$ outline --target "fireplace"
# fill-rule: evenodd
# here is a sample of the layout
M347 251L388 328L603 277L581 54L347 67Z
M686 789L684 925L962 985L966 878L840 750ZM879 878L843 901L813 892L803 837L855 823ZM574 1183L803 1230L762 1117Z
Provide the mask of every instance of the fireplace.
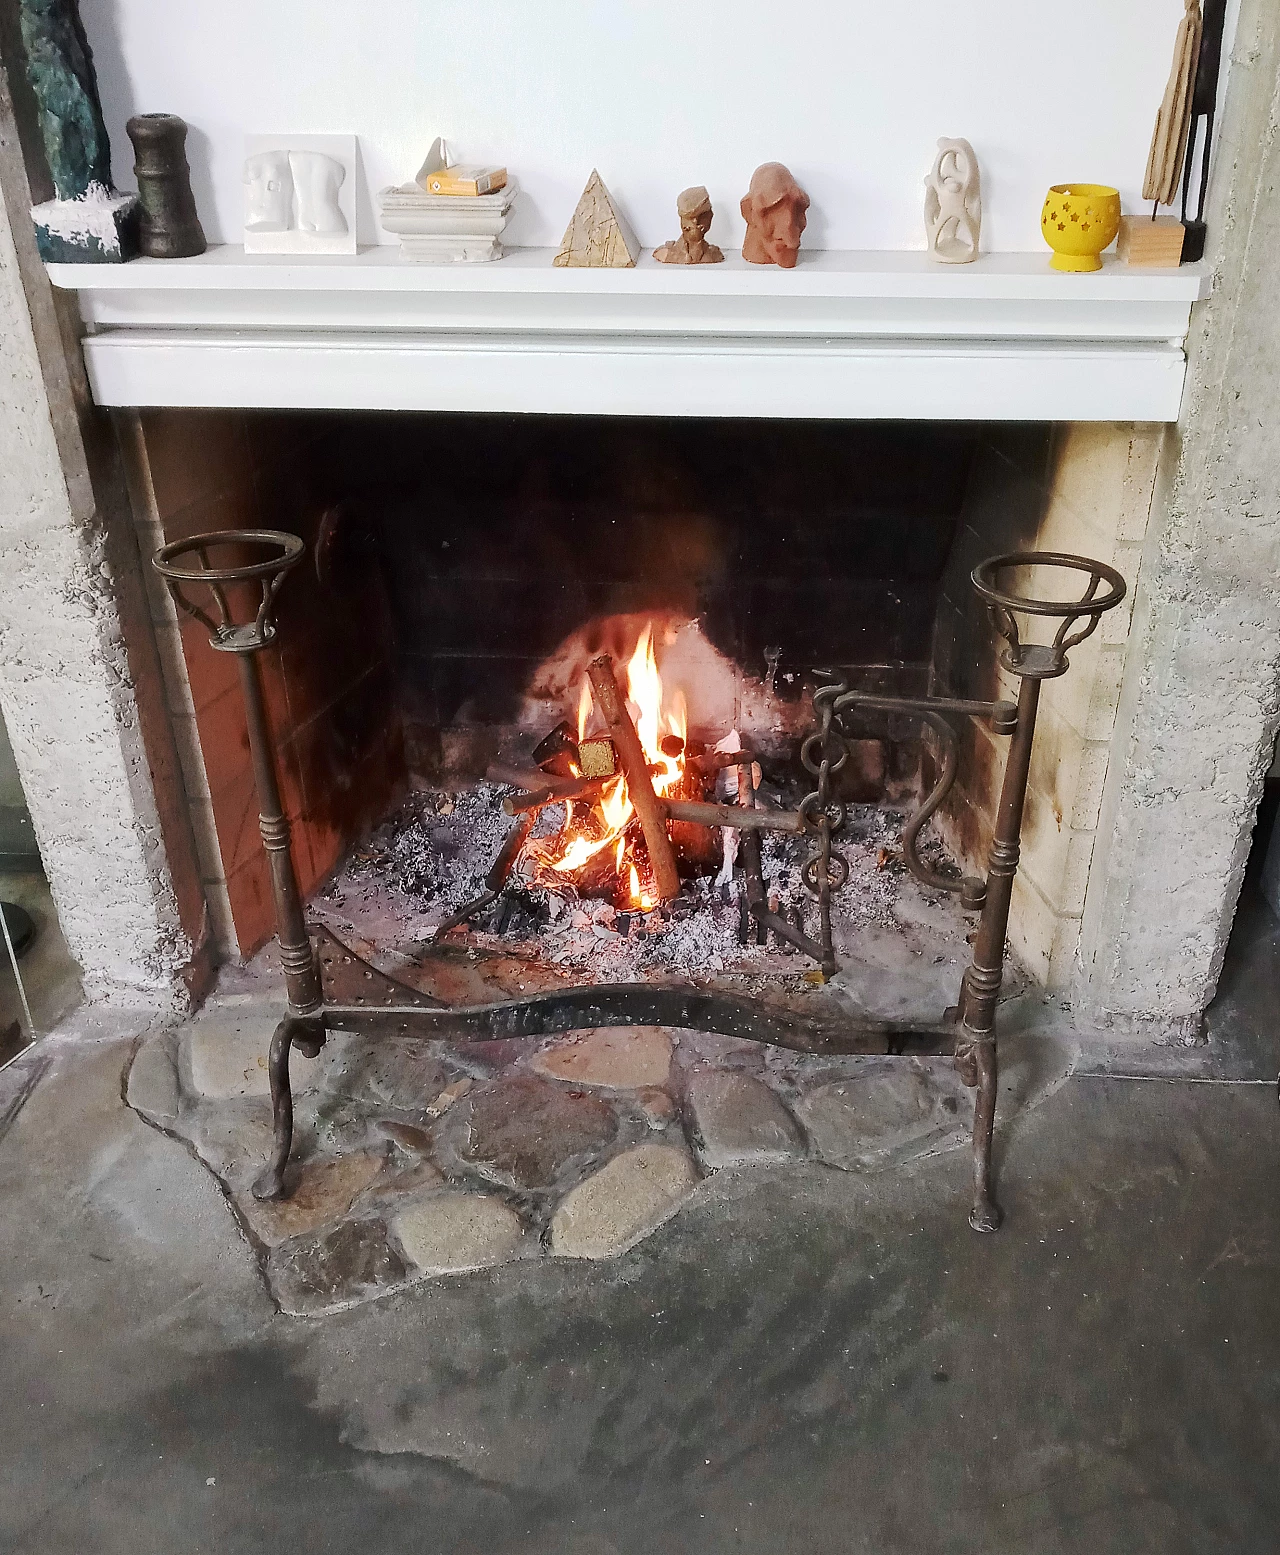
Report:
M244 837L249 806L259 810L266 887L227 901L235 928L269 890L290 1006L270 1045L276 1147L254 1193L279 1198L292 1135L289 1052L317 1053L331 1030L474 1042L614 1025L691 1027L815 1053L953 1053L966 1085L976 1086L974 1228L997 1228L988 1182L996 1079L995 1028L1040 695L1128 593L1109 562L1020 546L964 569L1000 640L1005 696L990 651L964 650L959 633L944 633L950 676L991 689L939 696L936 650L944 575L955 562L979 439L956 429L474 421L353 420L295 432L295 466L307 472L297 534L258 524L206 527L198 503L154 556L171 608L201 634L219 689L197 701L188 644L186 680L207 775L213 705L242 706L250 781L208 780L214 823ZM896 857L923 890L917 908L949 897L979 916L956 1007L889 1020L857 1007L848 983L820 999L755 952L799 953L817 964L804 983L839 983L869 879ZM427 897L431 954L378 932L376 911L339 934L306 924L301 897L326 873L317 835L339 852L364 840L341 829L408 789L419 797L375 831L360 858L417 851L423 868L392 879L400 897ZM971 852L999 794L983 869L967 876L936 836L931 860L920 855L920 826L949 800L963 759L969 802L953 810L951 832ZM860 876L839 845L865 839L849 809L888 802L895 791L913 814ZM588 936L573 985L535 990L565 947L566 926ZM1004 774L959 744L962 720L1010 741ZM462 994L444 942L458 930L471 936L481 993ZM514 997L491 955L518 916ZM736 900L739 952L716 946L716 929ZM621 952L644 940L620 981L592 937ZM506 830L494 831L496 790L476 784L505 784ZM474 847L493 846L478 897ZM155 495L155 462L134 480ZM253 431L274 452L274 427ZM321 748L348 759L319 766ZM348 866L337 883L360 892Z

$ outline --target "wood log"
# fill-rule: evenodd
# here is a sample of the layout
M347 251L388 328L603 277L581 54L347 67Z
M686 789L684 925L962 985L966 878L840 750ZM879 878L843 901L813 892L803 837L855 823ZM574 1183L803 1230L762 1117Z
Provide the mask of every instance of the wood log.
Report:
M570 778L580 771L577 740L574 728L566 721L562 721L536 746L532 754L533 761L543 771L562 778Z
M797 811L751 809L735 805L703 802L658 800L670 820L688 822L709 827L728 827L743 830L765 831L798 834L804 831L804 822Z
M612 736L617 754L627 779L629 796L639 818L647 846L657 899L661 902L673 900L679 893L680 885L674 853L666 828L666 815L654 791L646 757L616 681L610 656L605 654L590 662L588 669L597 707L603 716Z
M572 788L543 786L536 789L505 796L502 802L502 809L509 817L571 801L586 801L594 804L601 796L607 780L596 779L592 780L577 780Z
M512 786L528 793L545 792L562 797L576 797L576 791L581 787L583 779L579 777L558 777L538 769L522 769L495 763L486 768L486 778L492 782Z
M722 852L721 838L715 829L688 822L669 820L668 830L682 876L688 876L718 865ZM687 763L678 782L663 798L664 804L674 801L702 801L715 796L708 793L708 781L692 763Z

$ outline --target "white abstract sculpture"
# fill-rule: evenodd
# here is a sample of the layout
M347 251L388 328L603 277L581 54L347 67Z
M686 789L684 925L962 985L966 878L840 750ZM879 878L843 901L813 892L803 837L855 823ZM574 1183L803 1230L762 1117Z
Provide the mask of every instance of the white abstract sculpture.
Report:
M303 232L326 233L346 233L347 221L338 205L338 195L345 176L345 170L340 162L319 152L303 151L289 151L288 158L293 177L297 215L296 226Z
M244 164L245 212L244 224L247 231L258 233L281 233L289 230L292 225L294 187L288 152L282 150L259 152L249 157Z
M978 257L982 210L979 166L973 148L965 139L940 138L938 142L938 155L927 181L924 211L926 224L928 252L934 260L944 263L969 263Z
M318 136L250 137L243 171L245 252L258 253L354 254L356 250L354 182L358 159L354 137Z

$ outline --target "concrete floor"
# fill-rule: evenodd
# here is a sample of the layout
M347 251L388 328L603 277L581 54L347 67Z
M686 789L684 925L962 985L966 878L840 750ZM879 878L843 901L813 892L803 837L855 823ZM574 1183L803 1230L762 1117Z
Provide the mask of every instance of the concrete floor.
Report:
M0 1455L0 1548L43 1552L369 1550L384 1555L594 1555L825 1552L1272 1552L1280 1539L1280 1131L1275 1089L1280 925L1254 903L1243 915L1198 1072L1159 1078L1071 1077L1036 1107L999 1120L1002 1234L979 1239L964 1224L964 1157L951 1154L886 1177L862 1178L808 1166L716 1175L672 1222L613 1265L539 1261L434 1283L338 1317L307 1321L276 1315L214 1179L177 1142L150 1129L120 1102L131 1038L84 1018L76 1038L48 1040L0 1076L0 1287L4 1447Z
M25 909L35 923L36 937L17 965L26 999L25 1007L5 946L0 939L0 1031L17 1020L27 1041L32 1036L27 1021L28 1008L36 1034L51 1031L81 1000L80 972L61 933L48 884L39 871L18 872L0 871L0 900L10 901Z

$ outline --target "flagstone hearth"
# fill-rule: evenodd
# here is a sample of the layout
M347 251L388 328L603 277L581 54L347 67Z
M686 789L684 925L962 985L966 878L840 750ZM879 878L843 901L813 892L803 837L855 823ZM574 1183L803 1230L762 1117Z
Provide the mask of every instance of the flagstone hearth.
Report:
M288 1199L261 1202L249 1192L271 1139L271 1114L265 1054L277 1011L255 995L233 994L215 1001L186 1029L149 1036L138 1046L127 1080L128 1103L152 1125L185 1140L220 1182L259 1260L264 1279L282 1311L299 1316L332 1312L444 1275L538 1257L609 1259L636 1245L674 1215L717 1170L839 1169L862 1175L896 1169L967 1142L973 1104L948 1059L895 1060L811 1058L709 1035L653 1028L585 1032L538 1043L525 1039L443 1050L337 1034L315 1062L294 1056L296 1156Z

